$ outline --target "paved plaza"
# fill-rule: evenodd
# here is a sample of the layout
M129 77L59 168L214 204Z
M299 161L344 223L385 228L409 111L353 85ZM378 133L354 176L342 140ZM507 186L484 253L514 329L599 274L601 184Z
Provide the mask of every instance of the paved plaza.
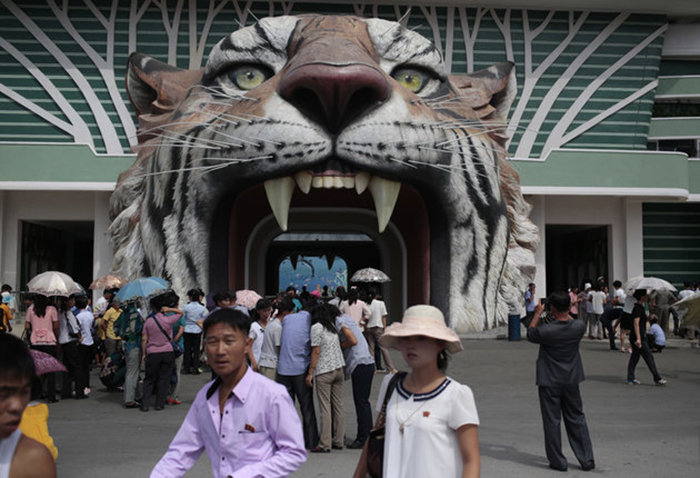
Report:
M588 476L600 474L618 477L657 476L680 477L698 476L700 468L700 350L681 340L673 340L663 354L655 354L658 368L670 384L666 387L653 386L652 378L642 361L636 370L642 386L628 386L625 382L628 355L608 350L607 341L584 340L581 347L587 379L581 387L597 465L593 472L582 473L567 443L563 450L570 463L568 476ZM544 456L542 428L535 379L535 363L538 347L523 340L519 342L491 339L464 339L465 351L454 356L448 370L450 376L473 387L481 420L480 437L483 477L525 477L558 476L559 472L549 470ZM196 392L208 380L208 375L183 376L182 405L146 413L122 408L122 393L107 393L93 373L93 393L88 401L65 400L50 406L50 431L59 450L58 471L61 477L119 478L147 476L174 436ZM350 477L361 452L345 449L322 455L310 454L306 463L294 477ZM350 384L345 382L346 436L354 439L355 423ZM187 476L196 477L212 476L208 460L204 454ZM385 375L375 375L372 398L374 404L379 383ZM399 355L395 354L397 364L403 364Z

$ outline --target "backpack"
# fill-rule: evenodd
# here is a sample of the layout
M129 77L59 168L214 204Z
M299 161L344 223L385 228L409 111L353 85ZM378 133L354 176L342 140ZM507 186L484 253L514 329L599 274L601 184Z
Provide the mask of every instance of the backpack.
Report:
M115 335L120 337L125 341L129 341L142 335L143 325L144 321L135 304L127 304L124 308L114 324L114 329Z

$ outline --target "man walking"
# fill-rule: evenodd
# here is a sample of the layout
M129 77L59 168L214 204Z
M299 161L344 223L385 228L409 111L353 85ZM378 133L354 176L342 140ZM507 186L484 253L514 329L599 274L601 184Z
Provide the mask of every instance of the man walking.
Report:
M537 376L536 383L539 388L539 398L544 430L546 452L550 468L565 472L569 466L561 450L560 420L563 416L570 445L583 470L587 471L592 470L595 466L591 441L582 405L579 383L585 380L579 348L579 344L585 332L585 322L573 319L568 315L570 299L567 293L553 293L548 297L547 302L554 320L547 324L539 325L540 317L545 307L541 302L535 307L534 316L527 333L528 340L541 345L537 361Z

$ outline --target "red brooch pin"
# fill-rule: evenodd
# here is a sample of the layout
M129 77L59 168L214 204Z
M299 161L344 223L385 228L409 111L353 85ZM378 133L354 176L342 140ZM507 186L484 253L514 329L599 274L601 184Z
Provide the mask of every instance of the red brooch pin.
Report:
M430 415L430 411L423 411L423 417L429 417Z
M245 426L245 430L250 432L253 433L255 432L255 428L254 426L250 424L246 424Z

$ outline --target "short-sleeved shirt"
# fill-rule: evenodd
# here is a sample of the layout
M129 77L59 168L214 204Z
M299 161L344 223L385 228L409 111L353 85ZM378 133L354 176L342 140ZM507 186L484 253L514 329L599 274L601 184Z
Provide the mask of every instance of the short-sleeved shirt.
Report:
M594 314L602 314L604 311L604 304L606 297L605 293L601 291L592 291L589 295L591 302L591 312Z
M173 348L171 344L172 336L172 326L181 318L180 314L171 313L167 314L158 313L154 316L149 316L145 321L143 327L143 333L147 335L147 354L168 352L172 352ZM155 321L157 319L162 329L167 333L170 329L170 336L166 336L159 328Z
M297 313L287 315L282 322L282 330L281 347L278 362L277 372L281 375L288 376L293 376L305 374L310 362L310 315L307 311L302 311Z
M27 311L26 320L31 326L32 333L31 331L30 341L32 345L57 345L57 339L53 331L53 323L59 321L58 313L55 307L51 306L46 307L44 315L40 317L34 312L34 306L30 306Z
M273 318L268 324L265 330L262 347L261 348L260 360L258 362L259 366L271 368L276 368L278 361L278 354L277 349L281 344L282 326L278 318Z
M115 335L114 328L114 324L122 311L121 309L114 309L113 307L109 307L109 308L104 314L102 320L106 325L106 329L105 333L107 338L114 340L121 338Z
M373 299L369 306L371 313L367 324L367 328L380 327L384 327L382 317L387 315L387 311L385 303L382 301L377 299Z
M197 322L205 318L207 315L206 307L200 303L195 301L187 303L183 309L185 320L185 328L184 332L190 334L197 334L202 333L202 329L197 324Z
M387 404L386 415L386 438L384 452L383 476L389 478L434 477L458 478L462 476L462 458L456 432L463 425L479 425L479 419L473 394L470 388L447 377L434 391L423 394L412 394L403 388L403 379L399 381ZM377 411L381 410L385 393L392 374L383 380L377 403ZM403 424L403 433L399 430Z
M340 340L337 333L329 331L322 324L318 323L311 326L311 347L319 346L319 356L315 371L315 375L319 375L325 373L344 367L345 363L340 345Z
M90 310L86 309L79 309L76 318L78 322L80 327L80 331L82 339L80 344L86 346L91 346L94 344L94 340L92 332L92 327L94 320L93 314Z
M179 331L179 327L183 327L183 329L186 325L186 320L183 314L172 326L172 334L173 340ZM184 333L177 341L178 345L184 350Z
M638 318L640 319L639 324L640 338L642 341L645 339L647 323L648 318L644 308L640 303L635 304L631 314L630 340L631 344L637 340L636 334L634 326L634 319Z
M262 326L258 321L252 322L250 327L249 336L253 341L251 345L251 349L258 365L260 360L261 354L262 346L264 339L265 330Z
M345 380L349 380L357 365L373 365L375 362L370 353L368 344L359 327L353 319L346 315L342 315L336 318L336 326L339 332L341 344L346 340L342 330L344 326L350 330L357 340L357 345L344 349L342 347L345 363L344 374L345 372Z

